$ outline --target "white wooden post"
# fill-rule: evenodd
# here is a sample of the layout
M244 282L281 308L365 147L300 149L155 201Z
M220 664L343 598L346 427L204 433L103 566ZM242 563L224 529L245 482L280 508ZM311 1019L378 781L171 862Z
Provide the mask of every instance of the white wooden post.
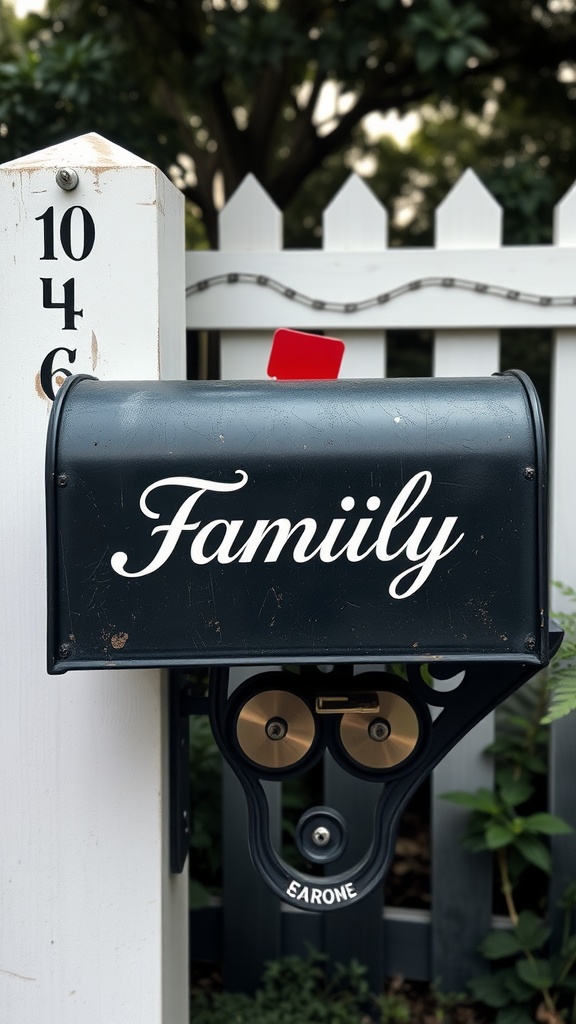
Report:
M551 578L576 588L576 537L574 529L574 512L576 505L576 473L574 461L574 438L576 434L576 404L574 390L576 379L576 327L556 331L553 353L551 419L551 500L552 524ZM576 805L573 782L576 772L576 713L553 724L550 754L550 810L568 821L576 830ZM565 888L574 878L574 866L576 862L576 834L571 836L551 837L553 863L550 906L555 907ZM555 209L554 240L558 247L574 246L576 239L576 184L570 190ZM552 587L552 609L575 612L576 606ZM562 922L557 920L556 930L558 939Z
M467 811L438 798L448 791L468 789L473 791L481 786L491 788L493 780L492 764L482 754L494 737L494 718L492 714L485 718L456 745L436 768L432 777L433 817L432 862L432 978L438 978L445 990L454 990L463 986L467 979L482 970L482 961L475 951L489 927L491 912L491 861L488 855L471 854L463 850L460 841L468 816ZM500 248L503 211L472 171L466 171L436 212L436 246L441 249L478 248ZM488 376L499 369L499 333L485 328L481 330L436 331L434 347L434 372L436 376ZM458 957L451 955L456 947L459 951Z
M122 380L184 376L184 252L182 196L156 168L96 135L88 135L2 166L0 172L2 297L0 319L3 359L0 441L2 448L0 619L2 633L0 835L0 1019L13 1024L184 1024L187 1019L187 877L168 875L166 679L160 671L83 672L48 678L45 671L44 443L50 404L48 393L69 370ZM60 188L55 175L64 167L78 174L77 188Z

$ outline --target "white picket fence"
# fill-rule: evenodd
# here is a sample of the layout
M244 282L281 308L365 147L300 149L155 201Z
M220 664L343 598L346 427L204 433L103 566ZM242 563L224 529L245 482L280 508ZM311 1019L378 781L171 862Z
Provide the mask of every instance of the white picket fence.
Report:
M387 364L386 333L389 329L427 328L434 331L433 372L439 376L486 376L500 369L500 331L504 328L554 328L551 403L551 577L576 585L576 546L571 520L576 501L576 474L572 455L576 430L576 274L576 187L556 207L553 246L502 247L502 210L472 171L467 171L437 210L435 248L387 248L387 213L360 177L353 174L324 212L322 250L282 250L282 216L255 179L248 176L220 214L220 251L186 253L187 328L221 331L221 376L228 379L265 378L273 330L281 326L325 332L343 339L346 345L341 377L385 377ZM331 918L326 935L308 923L304 935L343 960L353 955L370 963L373 980L396 969L417 977L441 978L444 987L457 988L480 967L475 948L490 924L491 868L489 860L464 853L457 841L463 825L463 811L435 798L448 790L491 785L491 766L480 754L493 736L493 724L490 718L479 725L435 771L433 781L432 914L384 911L380 900ZM260 890L239 839L245 818L234 782L228 779L225 795L225 950L234 961L227 971L230 983L249 988L263 961L280 951L295 927L293 912L282 914L276 902ZM571 781L576 771L576 721L574 716L554 728L550 764L550 809L576 825L576 808ZM326 792L343 813L365 812L372 799L333 765L326 768ZM553 840L552 899L574 875L576 839ZM256 917L253 943L237 942L244 921Z
M104 379L178 378L184 371L183 196L153 166L96 135L86 135L0 167L2 297L0 323L4 360L0 412L3 482L0 498L0 612L3 670L0 692L0 951L0 1020L15 1024L183 1024L187 1019L187 878L170 874L168 815L168 684L161 671L95 672L48 677L45 668L45 570L44 446L51 398L42 382L68 372L93 373ZM382 376L386 369L386 329L418 326L435 329L435 373L483 375L498 369L500 328L541 326L555 329L552 416L552 576L576 585L576 552L571 525L576 486L572 457L576 409L571 393L576 374L576 282L576 191L558 207L554 246L500 248L500 210L474 177L466 175L437 213L437 247L429 250L386 250L386 214L360 180L352 178L325 213L324 251L284 252L281 247L281 216L253 180L248 179L221 214L221 251L187 254L188 326L221 332L224 377L264 377L272 331L279 325L320 329L344 338L347 346L343 372L347 377ZM224 791L225 869L223 952L230 982L250 988L264 960L309 941L341 959L356 957L371 964L373 983L383 971L403 970L412 977L441 977L448 988L472 972L473 948L490 915L490 865L466 858L454 838L462 822L456 808L434 801L433 914L383 912L377 898L328 916L283 910L250 871L242 799L228 778ZM550 778L550 808L576 824L572 781L576 773L575 716L554 730ZM479 753L491 733L486 723L436 770L434 793L489 780ZM327 765L325 797L348 815L370 801L354 780ZM553 897L574 874L576 839L554 840ZM56 174L65 167L78 172L77 190L62 190ZM73 222L78 231L92 223L94 246L65 234ZM192 950L209 939L193 915ZM279 800L274 794L273 828L279 831ZM224 283L198 288L198 282L223 277Z

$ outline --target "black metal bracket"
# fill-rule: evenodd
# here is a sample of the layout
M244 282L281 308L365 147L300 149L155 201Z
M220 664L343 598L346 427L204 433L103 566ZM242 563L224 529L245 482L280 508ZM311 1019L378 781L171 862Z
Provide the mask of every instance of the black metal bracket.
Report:
M209 710L208 697L194 696L190 682L185 671L175 671L170 672L169 685L169 775L170 797L169 823L170 837L170 869L172 873L179 873L183 871L190 847L192 822L191 817L189 720L191 715L208 714Z
M260 778L242 764L231 744L225 725L228 697L228 669L223 666L212 671L209 697L194 697L184 673L174 673L170 683L171 870L178 873L183 870L190 844L190 801L188 715L210 713L212 729L221 751L242 784L248 805L250 851L257 870L279 897L293 904L305 886L315 886L314 892L352 886L356 900L368 895L381 880L389 866L393 851L395 834L402 811L417 787L454 745L479 721L541 668L530 662L509 661L494 663L472 662L462 666L442 662L442 676L453 675L465 668L464 680L453 691L443 692L429 688L422 679L419 664L409 665L405 690L418 702L441 709L432 725L428 741L421 755L405 771L378 778L386 784L376 810L372 844L360 861L343 874L321 880L299 873L285 863L274 849L270 840L267 799ZM307 666L300 677L300 687L316 689L323 675ZM564 632L551 622L549 634L551 656L558 651ZM339 901L329 902L327 897L320 909L335 909ZM336 758L340 760L337 746L329 739L327 744ZM370 686L377 688L378 672L374 671ZM439 679L439 665L430 667ZM284 672L292 684L296 677ZM303 909L316 909L299 903Z

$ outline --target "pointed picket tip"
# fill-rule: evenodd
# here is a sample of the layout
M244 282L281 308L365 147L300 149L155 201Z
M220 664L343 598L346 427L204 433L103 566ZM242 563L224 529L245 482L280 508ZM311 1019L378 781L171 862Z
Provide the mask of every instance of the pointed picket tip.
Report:
M219 216L219 249L238 251L260 249L276 251L280 249L282 244L282 230L283 224L281 212L255 176L251 173L246 176L225 205Z
M323 248L329 251L351 251L382 250L387 246L388 215L386 210L364 180L356 173L352 173L325 210L323 216Z
M436 210L436 246L442 248L463 248L499 246L501 242L503 213L501 206L483 184L472 169L467 169L450 191Z
M115 167L149 167L153 165L96 133L89 133L0 165L5 169L47 169L68 166L103 170Z
M554 211L553 223L554 227L553 233L554 241L557 245L574 245L576 242L576 183L574 183L556 205Z

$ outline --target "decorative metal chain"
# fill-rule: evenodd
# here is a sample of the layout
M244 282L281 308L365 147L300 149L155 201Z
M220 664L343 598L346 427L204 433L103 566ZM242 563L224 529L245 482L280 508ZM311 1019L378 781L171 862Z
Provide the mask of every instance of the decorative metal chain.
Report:
M268 288L290 300L313 309L337 313L353 313L388 303L406 294L430 287L453 288L501 298L512 301L542 306L576 306L576 295L562 296L553 296L519 291L496 285L452 277L428 277L412 280L404 284L361 301L349 302L327 301L309 296L265 275L245 272L235 272L212 276L186 287L186 296L197 294L215 286L241 283L254 284Z

